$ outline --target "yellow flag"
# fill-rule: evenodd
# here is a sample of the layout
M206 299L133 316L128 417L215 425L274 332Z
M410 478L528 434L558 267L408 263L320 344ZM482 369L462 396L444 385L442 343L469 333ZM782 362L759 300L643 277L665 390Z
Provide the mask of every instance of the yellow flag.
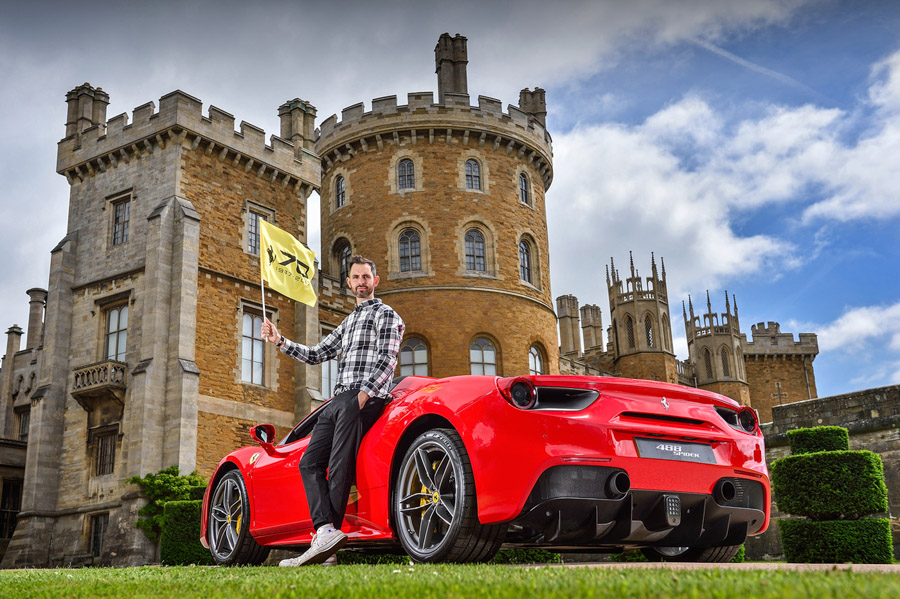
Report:
M260 256L261 278L268 282L269 287L295 300L314 307L317 301L316 292L313 286L313 278L315 274L315 254L287 232L272 225L260 218L261 243Z

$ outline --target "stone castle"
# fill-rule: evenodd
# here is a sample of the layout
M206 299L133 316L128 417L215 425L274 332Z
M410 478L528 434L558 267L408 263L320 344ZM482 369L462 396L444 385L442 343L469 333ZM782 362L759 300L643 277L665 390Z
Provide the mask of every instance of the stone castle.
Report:
M0 551L3 567L153 563L156 549L134 523L145 500L126 480L172 466L209 477L222 455L248 442L250 425L269 421L281 434L331 394L336 364L310 367L284 359L260 339L259 219L268 221L307 241L307 197L314 190L321 196L322 250L316 307L306 307L267 289L264 312L290 338L312 345L333 329L356 304L344 285L349 255L359 252L376 260L382 281L378 293L401 314L409 327L400 353L399 375L582 373L650 378L713 389L769 414L772 406L816 396L812 362L817 352L815 335L781 334L777 323L755 326L749 343L726 297L726 313L684 314L691 359L681 363L674 357L664 263L643 281L633 266L623 281L612 263L607 279L611 322L604 345L600 309L569 296L551 299L545 196L553 177L551 138L545 127L546 106L543 89L522 89L517 107L482 96L471 106L466 79L466 37L442 35L434 52L439 91L410 93L404 106L393 96L374 99L368 112L358 103L315 126L316 108L297 98L279 106L280 135L267 138L262 130L212 105L203 115L201 100L179 91L107 120L108 93L85 83L68 93L65 136L59 143L57 169L71 184L67 233L52 251L48 288L28 290L30 310L24 350L21 327L10 327L0 377Z

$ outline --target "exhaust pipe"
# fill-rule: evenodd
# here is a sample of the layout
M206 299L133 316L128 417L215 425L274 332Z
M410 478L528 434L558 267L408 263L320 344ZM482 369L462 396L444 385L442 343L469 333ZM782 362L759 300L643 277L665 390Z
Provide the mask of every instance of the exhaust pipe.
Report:
M731 480L726 479L719 481L714 490L714 498L718 504L728 503L734 500L736 496L736 488L734 484Z
M626 472L621 470L614 473L607 479L606 486L607 494L612 498L618 498L625 495L630 489L630 479Z

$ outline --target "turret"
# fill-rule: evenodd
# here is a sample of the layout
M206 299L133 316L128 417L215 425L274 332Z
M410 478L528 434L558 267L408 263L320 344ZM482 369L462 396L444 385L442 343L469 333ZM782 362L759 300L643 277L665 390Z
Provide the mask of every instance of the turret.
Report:
M28 326L26 342L26 348L30 349L38 347L42 344L43 330L43 315L48 293L45 289L33 288L26 292L30 298L29 307L30 305Z
M537 88L532 92L528 87L520 91L519 108L523 111L530 114L542 125L546 126L546 108L545 91L541 88Z
M559 320L560 338L560 353L564 355L569 354L581 354L582 350L581 335L579 329L579 312L578 299L573 295L564 295L557 298L557 311Z
M67 93L66 100L68 106L66 126L66 137L77 136L90 127L97 126L105 127L107 107L110 99L109 95L99 87L95 88L88 83L84 83Z
M436 71L438 78L438 103L445 104L445 94L455 94L468 95L467 84L467 38L457 33L455 37L451 37L448 33L444 33L440 37L435 49L435 57Z
M278 113L280 120L280 136L294 145L296 155L300 154L302 148L312 151L315 141L315 128L316 108L306 101L296 98L286 102L278 108Z

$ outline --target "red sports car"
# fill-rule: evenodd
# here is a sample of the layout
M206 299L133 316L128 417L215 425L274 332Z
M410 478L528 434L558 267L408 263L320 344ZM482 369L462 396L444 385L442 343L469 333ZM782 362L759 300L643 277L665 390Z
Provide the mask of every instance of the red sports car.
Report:
M460 562L489 560L502 545L547 548L557 551L611 552L640 547L650 558L719 562L730 561L747 536L763 533L769 522L770 489L763 440L754 411L722 396L687 387L642 380L546 375L522 377L465 376L440 379L412 376L402 379L392 390L393 399L360 443L355 485L343 528L349 537L348 548L397 551L398 545L416 562ZM319 411L315 411L301 422L277 445L272 425L253 426L251 433L258 445L236 450L221 460L202 501L202 541L220 565L258 564L266 558L270 548L304 549L311 541L313 530L298 466Z

